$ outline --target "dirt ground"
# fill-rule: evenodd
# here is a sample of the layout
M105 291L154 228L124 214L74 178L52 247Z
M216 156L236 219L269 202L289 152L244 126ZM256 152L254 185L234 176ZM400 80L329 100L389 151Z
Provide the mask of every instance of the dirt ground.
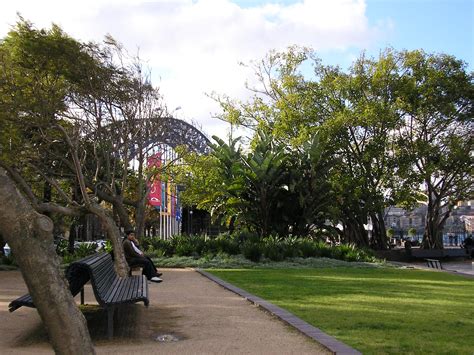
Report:
M149 283L150 307L146 308L142 303L123 307L116 313L114 326L115 336L111 341L106 338L106 315L97 305L90 286L86 285L86 305L82 308L87 320L92 339L98 354L127 354L131 353L150 354L318 354L329 353L325 348L237 295L224 289L191 269L164 269L162 277L165 281L161 284ZM48 342L46 334L36 309L22 307L11 314L8 310L8 302L28 292L19 271L0 271L0 354L52 354L53 350Z

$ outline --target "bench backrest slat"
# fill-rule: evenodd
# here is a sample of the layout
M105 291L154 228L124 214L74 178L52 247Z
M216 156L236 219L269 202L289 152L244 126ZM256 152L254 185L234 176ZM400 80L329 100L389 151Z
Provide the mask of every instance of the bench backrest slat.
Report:
M69 273L87 273L90 277L91 284L96 298L99 304L103 307L113 304L127 303L131 302L144 301L147 306L148 302L148 286L144 280L147 279L143 276L135 276L120 278L116 273L112 259L109 254L101 253L72 263L68 269Z
M101 254L96 254L89 257L72 263L68 269L72 272L78 272L77 270L87 271L90 276L92 287L97 300L102 306L106 303L105 298L108 291L114 282L118 277L115 271L111 256L108 254L103 253Z
M100 270L94 269L92 273L92 278L93 278L98 291L102 297L106 291L110 288L117 276L112 265L112 268L106 267L102 267Z
M113 284L118 277L115 272L113 264L109 255L107 253L108 258L104 259L102 264L97 268L92 269L92 280L93 278L98 293L101 299L103 300L107 292Z

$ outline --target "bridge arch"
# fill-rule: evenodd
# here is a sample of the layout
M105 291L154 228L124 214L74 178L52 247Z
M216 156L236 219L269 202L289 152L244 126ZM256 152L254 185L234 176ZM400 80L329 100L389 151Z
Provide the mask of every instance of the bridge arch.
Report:
M188 149L194 152L202 154L209 154L211 141L198 129L192 125L182 120L171 117L166 117L164 118L160 118L160 127L163 128L154 134L147 143L151 145L166 145L174 149L178 146L184 145L188 147Z

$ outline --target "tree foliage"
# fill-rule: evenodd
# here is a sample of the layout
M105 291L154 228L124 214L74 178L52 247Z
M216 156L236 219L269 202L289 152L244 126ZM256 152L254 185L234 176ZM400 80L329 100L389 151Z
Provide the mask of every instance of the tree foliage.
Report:
M473 151L473 127L472 120L474 113L474 74L466 72L466 64L448 55L430 55L421 51L403 52L400 66L404 73L400 80L402 84L397 94L397 109L402 117L402 124L397 132L398 154L409 170L400 175L404 182L410 184L413 197L419 185L423 185L424 201L428 206L423 243L426 248L442 248L442 231L445 223L456 203L461 200L472 198L474 183L472 167L474 162Z
M291 234L303 236L308 234L311 230L324 225L331 205L331 190L327 180L330 166L324 157L325 147L317 135L298 150L287 150L285 146L276 142L271 135L262 131L258 131L251 149L246 154L238 144L239 139L229 139L228 144L216 136L211 157L201 157L200 162L188 165L180 174L186 177L177 179L187 187L183 194L183 199L209 211L214 217L222 219L228 226L248 229L263 237L273 234L283 236Z
M272 52L254 67L259 86L251 88L252 96L246 103L223 96L215 96L223 110L220 118L235 125L241 125L255 132L253 150L262 131L287 152L297 150L316 136L324 137L329 142L324 151L323 166L331 166L325 182L330 184L335 204L326 215L333 225L342 224L341 238L345 241L378 248L387 248L388 244L384 222L384 209L390 205L398 204L411 205L423 195L428 206L425 231L425 247L442 247L440 236L444 223L456 201L472 196L472 110L473 75L466 72L466 64L448 55L430 55L420 51L396 51L388 48L375 59L361 55L347 72L337 67L324 66L310 49L294 47L285 52ZM301 72L309 61L315 70L312 76ZM318 209L305 208L300 214L307 212L313 215ZM306 186L307 176L295 186ZM372 226L369 236L368 225Z
M97 216L112 243L116 269L119 275L126 276L129 271L122 250L119 227L131 228L130 216L133 209L139 231L143 229L145 204L148 186L147 182L156 171L146 169L146 158L152 146L154 132L161 128L159 118L167 112L159 93L151 83L138 58L129 58L123 48L109 36L104 43L83 43L70 37L55 25L48 29L37 29L29 22L21 18L0 44L0 164L36 211L59 221L66 215L74 219L88 212ZM5 211L10 207L4 203L1 215L12 216ZM49 243L52 251L52 237L43 243ZM25 250L25 259L30 254Z

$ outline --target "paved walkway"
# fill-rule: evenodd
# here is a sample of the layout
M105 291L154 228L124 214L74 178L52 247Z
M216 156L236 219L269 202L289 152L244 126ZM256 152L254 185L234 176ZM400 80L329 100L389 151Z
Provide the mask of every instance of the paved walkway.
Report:
M234 293L227 290L191 269L164 269L163 274L164 282L160 284L150 283L150 308L146 308L141 304L128 306L119 313L115 323L115 338L109 341L106 337L106 315L96 306L90 306L84 309L91 335L98 354L127 354L131 353L152 354L328 354L327 349ZM7 306L10 301L27 292L20 273L16 271L0 272L0 335L0 354L53 354L52 350L46 339L46 335L36 310L23 307L12 313L8 312ZM90 286L86 286L86 304L96 304Z
M460 274L467 275L474 277L474 262L469 260L470 261L458 262L442 262L443 268L447 270L456 272Z
M474 278L474 261L469 260L459 261L445 261L441 260L443 270L439 270L442 271L449 272L460 275ZM434 270L427 267L427 262L418 261L416 262L409 263L395 262L391 262L394 264L400 266L413 267Z

